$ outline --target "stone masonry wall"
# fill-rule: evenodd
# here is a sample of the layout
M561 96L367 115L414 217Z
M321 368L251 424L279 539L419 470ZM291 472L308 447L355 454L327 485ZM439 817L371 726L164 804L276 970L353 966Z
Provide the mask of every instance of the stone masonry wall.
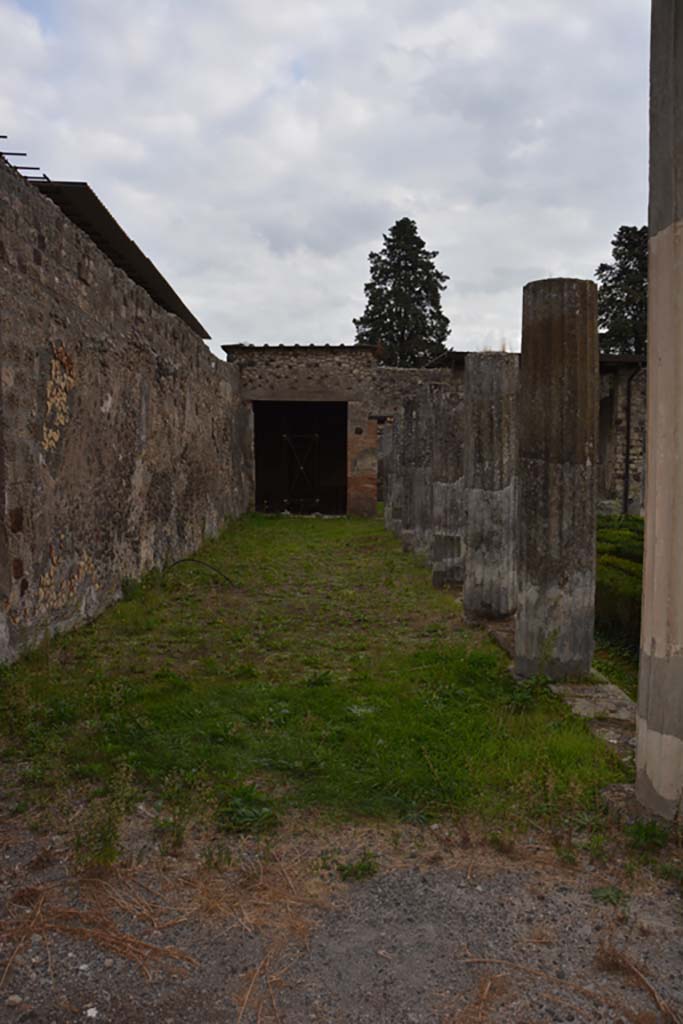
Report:
M372 417L394 416L422 384L443 383L462 391L465 367L421 369L392 368L377 365L374 350L365 346L341 345L268 346L224 345L229 361L239 365L245 399L256 401L343 401L364 403Z
M349 514L374 515L378 489L378 433L376 421L395 417L420 388L439 384L461 399L464 373L463 368L406 369L377 366L374 350L365 346L345 345L266 346L237 344L224 346L230 364L239 368L245 401L335 401L348 403L348 490L347 509Z
M603 367L601 374L601 398L599 458L600 462L598 508L602 512L641 514L644 505L646 429L647 369L630 365L613 368ZM629 378L630 382L630 437L629 441L628 406ZM628 494L626 494L628 461Z
M424 385L440 385L445 388L455 401L461 401L464 393L464 363L462 367L421 369L380 367L376 367L368 386L369 397L373 414L380 416L393 416L401 409L404 403L412 397Z
M251 420L241 400L237 370L216 359L187 325L162 309L121 271L57 207L0 160L0 660L8 660L52 631L65 629L94 616L120 595L121 581L193 552L206 536L217 532L225 520L245 512L252 490L249 460Z
M372 349L353 346L260 346L238 345L225 347L229 362L239 364L245 399L255 401L364 401L368 394L368 383L376 367L376 359Z

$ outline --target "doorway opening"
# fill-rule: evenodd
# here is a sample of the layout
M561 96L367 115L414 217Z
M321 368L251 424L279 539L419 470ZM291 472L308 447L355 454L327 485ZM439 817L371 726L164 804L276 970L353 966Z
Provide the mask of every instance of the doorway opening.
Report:
M341 515L346 514L347 498L347 404L343 402L282 402L254 401L255 474L256 478L256 510L262 512Z

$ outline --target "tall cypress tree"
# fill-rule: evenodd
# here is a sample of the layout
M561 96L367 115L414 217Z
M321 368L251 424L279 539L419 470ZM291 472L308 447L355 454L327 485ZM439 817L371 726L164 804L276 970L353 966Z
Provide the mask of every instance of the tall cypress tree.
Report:
M357 344L370 344L378 349L380 362L385 365L401 367L426 366L446 350L445 340L450 332L449 321L441 308L441 292L445 289L448 276L437 270L434 261L439 252L427 250L414 221L406 217L398 220L384 237L382 251L369 253L370 281L365 285L366 307L362 317L354 319Z
M608 354L631 354L645 356L647 341L648 278L648 227L624 226L619 228L612 242L613 263L601 263L595 273L599 282L598 317L601 350Z

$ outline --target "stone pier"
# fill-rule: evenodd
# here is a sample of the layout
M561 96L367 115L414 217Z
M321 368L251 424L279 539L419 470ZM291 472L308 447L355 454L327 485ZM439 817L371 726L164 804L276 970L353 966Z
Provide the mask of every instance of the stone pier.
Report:
M669 819L680 818L683 795L683 59L683 0L653 0L651 57L648 378L648 441L645 551L638 711L637 794L644 807Z
M432 464L436 430L440 431L441 427L435 423L431 385L422 385L416 393L415 456L413 472L414 532L414 550L431 562L433 538L433 469Z
M392 503L391 490L393 482L393 454L394 432L392 422L383 422L378 451L378 500L383 501L385 527L390 528Z
M433 584L438 587L462 584L464 579L466 511L464 477L464 414L462 397L453 395L452 390L436 384L432 389L432 403L435 428L432 461L432 512L433 534L431 554Z
M400 538L402 527L403 501L403 415L402 411L395 414L392 426L392 444L391 457L388 469L389 485L389 500L388 505L385 509L385 526Z
M431 538L431 458L433 423L428 398L428 388L419 388L414 395L404 403L401 420L400 469L402 483L401 494L402 502L400 538L405 549L428 555Z
M517 402L519 357L513 354L493 353L469 353L465 361L465 427L466 559L464 590L464 608L469 616L497 619L509 616L515 611L517 598L516 544L517 472Z
M409 398L403 405L401 423L400 453L398 463L398 468L401 478L401 503L399 516L400 522L400 528L398 535L406 550L413 550L415 545L415 521L414 476L416 456L417 408L417 401L413 398Z
M590 671L593 656L596 548L597 429L599 396L599 360L597 330L597 288L593 282L569 279L552 279L528 284L524 290L519 402L520 413L519 502L519 597L517 617L515 671L522 676L545 675L555 679L585 675Z

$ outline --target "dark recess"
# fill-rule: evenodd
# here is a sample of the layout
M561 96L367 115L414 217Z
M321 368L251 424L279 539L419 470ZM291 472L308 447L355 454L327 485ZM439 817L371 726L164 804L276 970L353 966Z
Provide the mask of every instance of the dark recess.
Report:
M287 511L298 514L319 513L333 515L346 514L347 446L347 406L341 402L254 402L256 485L256 507L258 511L281 513Z

